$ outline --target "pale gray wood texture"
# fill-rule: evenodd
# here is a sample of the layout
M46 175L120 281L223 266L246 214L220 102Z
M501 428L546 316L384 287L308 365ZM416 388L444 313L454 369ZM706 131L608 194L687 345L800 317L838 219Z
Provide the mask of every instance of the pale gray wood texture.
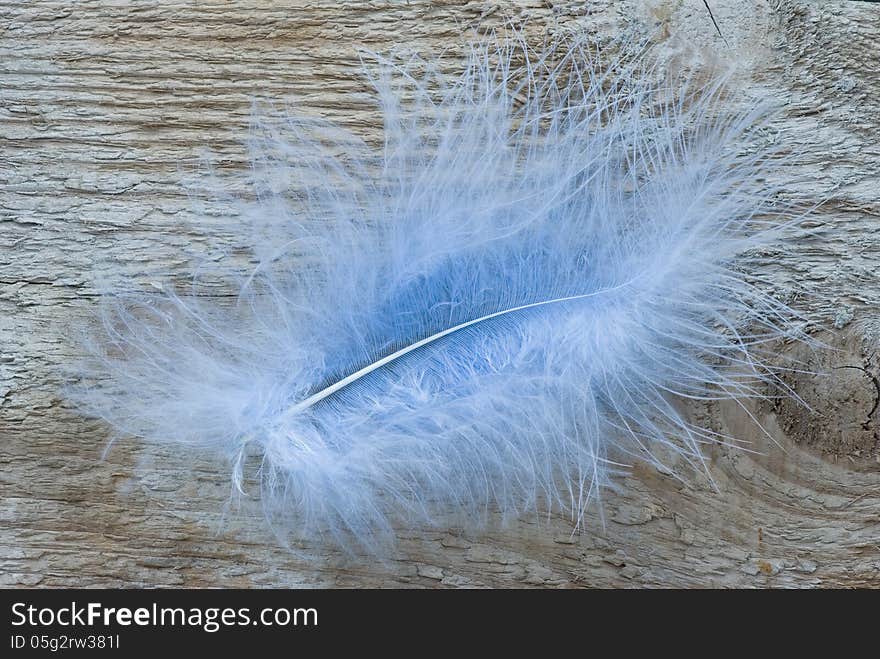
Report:
M702 1L371 1L110 1L0 2L0 484L0 585L13 586L880 586L880 412L874 411L880 340L880 5L836 0L710 0L726 43L716 34ZM828 368L836 376L795 378L792 384L815 408L754 406L754 411L779 445L762 436L739 409L694 410L714 427L752 438L761 456L717 447L706 452L718 492L696 474L685 484L641 466L604 500L605 520L572 539L567 519L529 520L468 537L456 532L411 532L402 539L397 557L387 562L348 560L329 550L310 560L282 549L252 502L224 513L230 490L226 469L206 455L184 462L178 452L133 441L119 442L102 461L108 429L73 415L58 391L79 351L71 331L94 313L96 290L106 286L136 290L186 279L189 257L223 251L222 222L197 213L180 182L207 148L222 171L246 167L243 144L252 98L292 101L368 135L378 135L377 117L356 100L366 87L357 72L357 46L383 51L399 43L428 52L461 43L462 36L510 19L537 40L547 31L577 25L603 39L625 33L652 34L666 62L737 62L740 98L769 97L783 105L771 139L783 140L795 158L787 188L825 203L815 212L814 233L767 253L759 274L781 286L794 279L806 292L796 303L837 349L811 358L814 367Z

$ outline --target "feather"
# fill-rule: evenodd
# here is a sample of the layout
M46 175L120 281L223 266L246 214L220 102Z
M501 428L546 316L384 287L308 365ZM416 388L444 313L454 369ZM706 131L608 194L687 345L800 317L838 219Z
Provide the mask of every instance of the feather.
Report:
M457 511L479 525L491 509L513 517L530 510L570 514L576 529L599 494L634 459L657 464L670 453L701 467L703 444L727 439L690 423L680 410L683 399L735 399L757 395L774 374L759 358L761 345L794 333L791 310L762 291L742 271L750 250L777 239L784 215L775 210L767 169L775 160L766 149L745 148L765 110L718 114L725 88L723 77L701 85L690 79L663 85L637 58L599 67L582 39L574 38L536 53L517 42L475 44L460 75L443 74L438 62L380 58L365 66L383 117L385 142L379 149L328 123L304 116L268 113L255 120L251 142L254 197L241 203L242 218L234 231L252 244L256 262L233 305L210 304L196 294L116 295L104 305L102 329L91 336L92 359L71 395L84 413L104 419L121 435L210 448L229 458L236 487L244 488L246 466L255 454L266 506L291 516L298 533L344 546L382 547L395 527L438 524L444 511Z

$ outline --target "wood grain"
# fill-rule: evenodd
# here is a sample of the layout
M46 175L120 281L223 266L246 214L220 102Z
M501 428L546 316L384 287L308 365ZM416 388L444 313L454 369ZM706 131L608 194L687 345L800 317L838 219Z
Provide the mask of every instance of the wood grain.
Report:
M701 0L642 2L525 1L211 2L172 0L157 2L0 2L0 566L0 585L23 586L879 586L880 575L880 413L873 409L880 358L880 4L828 0L711 1L724 40L718 36ZM357 47L384 51L398 44L429 52L457 44L467 34L511 20L537 40L548 31L577 27L604 39L627 34L651 35L666 62L737 62L741 98L770 97L782 106L770 138L783 141L793 155L786 191L819 202L808 233L763 255L756 274L783 292L795 281L804 293L795 301L834 349L802 356L829 375L791 380L812 408L754 405L750 409L776 442L761 434L743 410L729 406L692 412L712 427L752 439L759 455L717 447L706 451L717 490L696 473L683 482L640 466L603 500L605 518L573 538L566 519L525 520L472 535L450 530L406 533L395 558L379 564L313 548L307 553L287 551L267 528L254 501L230 508L228 473L207 454L184 465L173 450L129 440L117 443L102 460L108 429L72 414L58 391L79 353L73 332L94 313L96 292L107 287L140 290L186 279L189 260L224 252L224 208L209 206L206 214L180 184L208 148L221 172L245 168L244 137L253 98L293 103L368 135L378 135L377 117L360 100L366 87L358 74Z

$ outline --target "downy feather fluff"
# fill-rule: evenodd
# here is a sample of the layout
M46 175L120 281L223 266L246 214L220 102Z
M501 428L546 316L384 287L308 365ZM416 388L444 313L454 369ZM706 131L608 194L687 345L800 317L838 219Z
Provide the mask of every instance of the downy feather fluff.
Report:
M757 359L759 345L790 333L790 311L746 280L747 252L774 237L773 193L765 177L769 153L743 148L762 111L718 115L724 83L660 83L634 59L599 68L577 39L535 53L518 44L472 46L463 74L450 77L426 60L378 59L366 66L384 121L385 144L376 148L327 123L301 116L266 115L253 126L253 200L240 202L240 239L252 241L256 262L233 305L212 305L196 294L118 295L104 306L102 331L92 334L92 362L71 395L86 413L107 420L117 433L181 445L208 446L229 457L234 484L246 488L245 468L256 457L266 506L289 515L299 533L344 544L371 546L398 526L431 524L451 510L479 523L491 509L512 516L531 510L567 513L579 526L590 504L623 466L640 459L656 463L671 450L699 466L702 444L727 439L688 422L679 410L680 400L751 397L773 375Z

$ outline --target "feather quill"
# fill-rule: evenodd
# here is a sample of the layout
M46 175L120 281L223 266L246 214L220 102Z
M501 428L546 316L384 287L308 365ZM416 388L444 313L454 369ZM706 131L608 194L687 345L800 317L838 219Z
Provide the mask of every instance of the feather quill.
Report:
M776 238L779 224L765 170L773 160L766 149L745 150L746 138L763 119L762 109L718 115L724 83L659 85L637 61L598 68L581 40L574 39L536 54L518 43L472 45L463 74L445 76L430 62L379 59L367 68L384 120L385 144L378 150L326 122L299 116L268 116L255 123L252 140L254 201L243 203L239 233L252 241L257 262L232 306L211 305L197 295L115 296L104 306L102 331L93 335L89 368L71 394L84 413L106 419L119 435L211 447L230 458L234 483L241 489L248 456L256 453L266 504L290 512L302 534L372 548L397 525L433 524L444 511L458 510L477 522L493 509L512 516L531 510L568 512L578 527L590 505L624 465L635 459L656 463L670 451L700 466L702 444L726 439L686 421L679 400L753 397L773 375L756 355L766 342L794 334L791 311L750 282L740 269L749 251Z

